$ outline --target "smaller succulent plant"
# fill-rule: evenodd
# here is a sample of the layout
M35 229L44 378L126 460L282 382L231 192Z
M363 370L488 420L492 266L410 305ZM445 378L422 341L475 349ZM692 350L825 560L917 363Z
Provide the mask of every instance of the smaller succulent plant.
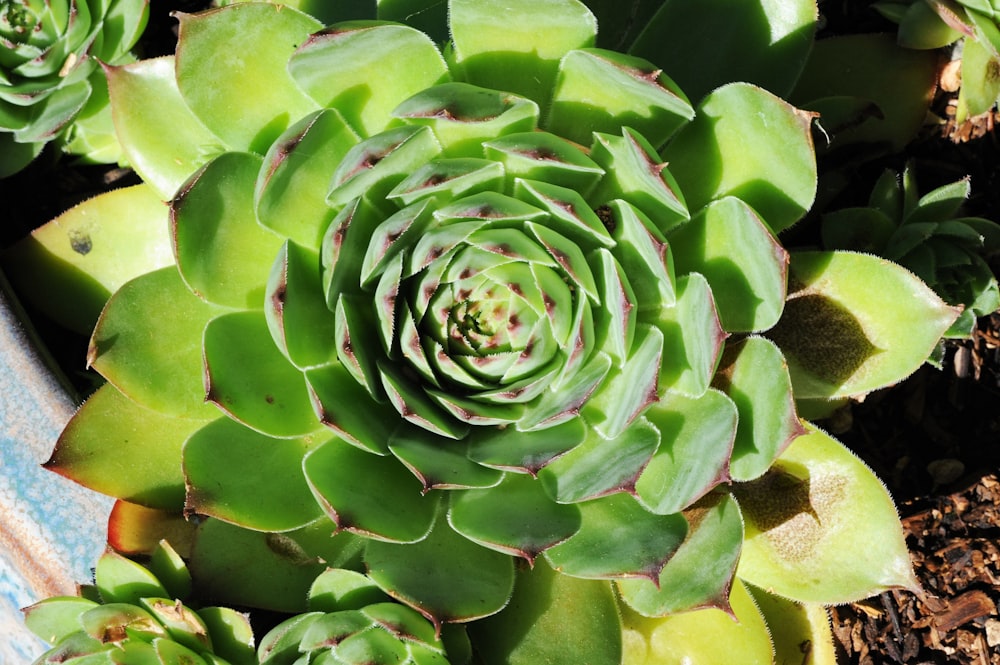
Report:
M97 61L109 64L122 64L133 59L129 52L145 28L148 16L148 0L1 0L0 5L0 178L17 172L38 155L45 143L59 139L66 151L96 162L118 161L119 152L111 123L106 81Z
M365 665L369 663L392 663L400 665L447 665L467 662L470 652L468 640L456 640L453 649L461 652L458 658L450 657L433 624L414 609L393 601L371 580L361 573L342 569L329 569L317 578L310 591L309 602L310 612L294 616L279 624L262 638L257 652L261 665L290 665L303 662L321 662L333 665Z
M867 207L852 207L825 214L822 219L822 238L827 249L842 249L869 252L889 259L912 271L948 303L963 306L963 312L945 333L946 338L965 338L972 334L977 317L987 315L1000 307L1000 291L989 260L1000 252L1000 226L986 218L963 216L962 208L970 192L970 181L966 178L937 188L921 197L918 192L914 169L910 164L899 177L893 170L886 170L875 184Z
M969 117L988 112L996 103L1000 94L1000 80L997 75L1000 64L1000 3L993 0L883 0L872 5L885 17L899 25L897 36L899 45L914 49L936 49L961 42L961 74L962 82L956 112L956 121L962 123Z
M47 599L24 609L26 624L34 633L54 646L35 661L36 665L72 662L101 663L185 663L191 665L248 665L255 662L252 631L246 616L231 609L216 607L193 609L181 602L191 591L191 578L182 560L164 540L153 554L148 568L111 551L100 557L95 570L95 585L81 587L79 596L60 596Z

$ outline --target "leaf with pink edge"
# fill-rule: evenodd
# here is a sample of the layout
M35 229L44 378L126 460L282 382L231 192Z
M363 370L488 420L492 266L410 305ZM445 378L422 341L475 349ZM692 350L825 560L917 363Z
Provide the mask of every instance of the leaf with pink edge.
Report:
M199 119L234 149L249 149L262 153L283 130L318 106L295 83L287 69L287 62L295 50L312 33L324 27L319 21L294 9L271 3L241 3L222 9L194 14L179 14L180 24L176 60L176 75L179 89L188 105ZM234 109L239 109L239 121L234 121ZM245 104L247 98L253 98L254 104Z
M46 467L93 490L145 506L178 510L183 506L184 482L181 465L181 448L188 436L207 423L203 420L178 418L147 409L130 400L109 384L105 384L90 397L71 419L59 439ZM113 447L114 455L105 454L109 446Z
M667 395L643 414L659 431L661 444L637 480L635 487L639 501L648 509L657 514L672 514L686 508L728 477L728 464L737 430L737 409L731 400L717 390L710 389L698 398L689 398L676 393Z
M372 541L366 549L365 558L369 576L388 594L419 611L439 627L442 623L465 622L491 615L503 608L510 598L514 583L514 566L512 557L483 547L458 534L449 526L442 508L428 536L416 544L406 544Z
M626 658L622 661L628 665L658 665L662 663L697 663L701 665L728 665L733 662L733 655L738 653L740 665L771 665L773 661L773 649L768 626L744 585L737 579L731 594L731 609L708 608L657 618L651 618L638 615L627 607L623 608L624 639Z
M185 286L176 268L171 266L141 276L127 283L112 296L102 314L92 335L88 357L91 365L128 397L153 410L182 417L207 419L217 414L213 406L205 403L202 351L202 335L207 322L219 314L221 310L195 297Z
M686 538L660 572L657 584L647 579L618 580L616 584L624 602L644 616L661 616L703 607L729 608L728 599L743 540L743 522L738 503L727 493L711 493L682 514L689 524Z
M508 606L496 615L470 624L469 631L486 665L575 665L582 662L592 665L619 665L622 661L622 628L612 588L606 581L574 578L554 572L542 559L531 569L522 568L518 572L515 590Z
M631 578L658 579L662 569L681 544L688 530L687 522L680 514L656 515L647 511L630 495L618 494L579 504L582 522L579 530L567 540L545 551L545 557L556 570L571 576L594 579Z
M727 394L735 404L740 416L730 466L730 475L736 480L749 480L763 474L771 465L777 456L798 436L805 432L797 416L787 365L779 349L770 341L761 337L749 337L735 345L727 346L714 381L715 386Z
M452 528L471 540L491 549L521 557L533 564L538 554L572 536L580 526L580 512L577 506L557 504L548 497L539 481L528 475L510 473L495 487L458 493L453 498L448 518Z
M185 281L193 292L210 302L234 308L262 308L270 267L281 246L282 238L258 223L254 209L254 187L262 161L259 156L248 153L229 152L219 156L207 164L187 182L172 202L170 218L178 266Z
M441 497L440 491L423 494L423 484L393 457L372 454L335 438L319 446L306 455L303 468L315 498L336 524L338 528L372 538L401 543L412 543L424 539L431 528ZM372 491L371 478L377 478L381 481L377 492Z
M591 429L586 440L578 446L556 459L538 472L547 492L559 503L570 503L584 501L609 494L631 490L660 443L660 435L656 427L645 418L639 418L614 439L607 439Z
M251 529L272 532L287 531L301 527L323 515L303 475L302 460L305 454L317 444L316 438L276 439L249 429L227 418L222 418L211 423L190 436L183 449L183 461L187 490L185 509L189 512L210 516Z
M277 437L296 437L323 429L313 409L304 375L290 363L272 341L263 311L228 312L215 318L205 328L204 347L206 398L237 420L258 431Z
M724 341L728 335L721 327L712 291L706 279L697 272L680 277L677 282L677 301L673 307L664 307L659 314L656 324L664 334L663 357L671 360L662 364L658 385L660 391L676 391L696 398L707 390L715 370Z
M817 171L811 132L812 114L798 109L763 89L744 83L731 83L712 91L700 103L694 120L680 130L663 151L664 158L671 163L684 166L674 174L692 210L696 211L713 200L734 195L749 204L775 234L797 222L812 205L816 193ZM783 146L780 151L773 150L775 145Z
M394 108L412 95L426 88L450 78L444 59L432 41L424 34L408 26L357 22L330 27L311 36L299 47L289 61L289 72L298 85L318 103L329 108L343 109L348 123L362 136L371 136L387 128ZM407 58L400 59L399 54L404 52Z

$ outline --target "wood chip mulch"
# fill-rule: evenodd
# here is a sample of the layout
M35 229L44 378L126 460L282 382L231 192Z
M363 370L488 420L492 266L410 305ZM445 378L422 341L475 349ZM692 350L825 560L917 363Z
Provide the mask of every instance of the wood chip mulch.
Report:
M996 611L1000 599L1000 482L996 474L988 474L967 488L954 493L903 505L903 523L915 570L923 588L920 594L900 591L888 592L867 601L833 609L833 630L843 662L863 665L884 663L1000 665L1000 617Z

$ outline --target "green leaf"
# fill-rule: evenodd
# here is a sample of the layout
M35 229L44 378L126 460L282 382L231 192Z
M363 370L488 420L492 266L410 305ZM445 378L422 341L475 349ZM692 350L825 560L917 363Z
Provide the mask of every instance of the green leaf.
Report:
M571 50L593 46L598 24L584 3L575 0L449 0L449 23L454 46L454 68L461 79L477 85L499 90L506 90L535 100L543 110L548 106L560 59Z
M275 261L268 281L264 312L272 339L288 360L298 368L302 370L336 360L336 346L332 342L336 337L334 313L327 308L321 280L319 256L315 252L289 240L281 249Z
M546 494L540 481L526 474L509 474L495 487L456 493L452 500L448 523L458 532L473 541L495 550L523 558L533 565L538 554L570 537L580 527L580 514L577 506L557 504Z
M397 411L388 403L375 401L362 385L338 362L329 365L308 370L306 374L310 395L320 422L336 432L347 441L361 448L380 455L388 453L388 443L393 431L401 420Z
M585 441L547 465L538 474L550 495L559 503L574 503L634 488L636 480L660 444L659 430L644 418L640 418L614 438L606 438L593 429L589 431Z
M431 620L438 628L445 622L466 622L494 614L505 606L510 598L514 583L513 558L480 546L458 534L448 525L442 509L428 537L415 544L397 544L379 541L369 542L365 556L369 576L389 595L416 609Z
M681 89L657 67L644 59L601 49L580 49L569 52L560 62L551 109L543 125L547 130L583 145L590 143L592 132L617 132L621 126L630 126L655 145L662 145L682 124L694 117L694 110Z
M938 49L951 44L962 38L962 33L945 23L935 9L931 2L922 1L911 3L901 18L897 32L897 43L901 46L911 49Z
M394 457L376 455L359 449L335 438L316 448L305 457L304 466L305 475L316 499L341 530L346 530L363 536L396 542L413 543L426 537L432 525L441 495L440 491L424 495L422 483L416 478ZM376 478L378 482L377 490L372 486Z
M338 109L352 128L365 138L387 129L394 108L412 95L449 78L447 67L439 51L426 35L408 26L365 22L353 22L330 27L311 36L295 52L288 64L289 73L302 89L322 107Z
M900 381L917 369L929 355L940 337L958 315L958 310L946 304L915 276L897 265L874 256L847 252L801 252L793 254L790 269L790 292L781 321L766 335L776 342L788 361L795 396L832 398L862 394Z
M175 267L171 266L141 276L127 283L112 296L102 314L92 336L88 356L91 365L127 396L146 407L162 413L189 418L207 419L217 414L215 408L206 404L203 377L202 336L206 323L219 313L219 309L193 296L183 283ZM156 335L150 337L149 330L156 330Z
M914 209L902 220L903 224L933 222L945 222L956 217L960 216L960 210L968 198L971 191L971 180L967 177L939 187L925 195L920 197Z
M190 556L189 565L199 596L220 604L253 607L291 613L305 612L308 589L317 576L326 569L326 564L317 557L306 552L293 537L297 533L269 534L247 530L216 519L207 519L199 525ZM324 536L329 539L329 531Z
M420 91L397 106L391 115L410 125L428 125L441 143L444 156L453 158L462 157L480 158L484 156L483 143L487 140L504 134L529 132L536 129L539 115L538 105L532 100L501 91L460 82L446 82Z
M271 3L241 3L197 14L179 14L180 26L176 59L176 74L178 86L186 102L200 121L233 148L263 153L275 138L291 124L318 107L316 103L302 92L288 72L288 62L294 51L314 32L323 27L317 20L296 10ZM239 121L234 122L234 114L238 109Z
M389 450L421 480L425 491L433 489L466 489L492 487L501 481L502 473L477 464L467 456L468 446L466 442L442 438L421 428L402 425L394 431L389 441Z
M634 579L618 580L616 584L623 599L629 606L644 616L661 616L703 607L729 608L729 592L743 543L743 521L738 505L728 493L712 493L683 513L689 525L687 537L660 572L657 584L648 579Z
M961 67L962 81L959 96L959 112L955 119L961 122L967 116L975 116L988 112L996 104L1000 89L1000 57L987 46L976 40L967 39L963 41L962 63Z
M924 125L929 104L937 83L938 57L934 51L918 51L898 46L891 34L855 34L834 36L817 41L795 89L788 98L791 103L808 110L823 111L817 101L839 97L851 97L869 102L861 114L846 119L840 126L832 127L820 121L832 141L826 151L852 146L877 154L901 152ZM877 67L869 66L874 62L883 63Z
M730 465L730 474L734 480L749 480L763 474L792 440L804 432L796 414L791 382L784 357L773 343L763 337L749 337L737 344L727 347L713 382L715 386L724 391L736 405L739 414L737 432Z
M617 199L625 199L649 218L660 232L664 233L689 219L689 208L685 201L685 195L672 173L647 140L630 128L623 127L620 136L600 133L593 134L590 157L605 170L606 174L589 198L595 207L606 205Z
M694 399L670 392L644 414L659 430L660 446L640 475L635 486L639 501L652 512L665 515L682 511L728 477L728 464L737 432L737 411L732 401L719 391L711 389Z
M660 391L675 391L694 397L701 396L708 388L727 334L723 330L719 320L713 295L706 279L698 273L692 273L677 279L677 298L674 307L663 308L656 323L664 334L663 357L670 360L662 364L658 386Z
M262 162L261 157L249 153L229 152L219 156L207 164L187 182L172 202L170 218L178 266L185 281L193 292L210 302L234 308L262 308L266 284L271 265L281 246L282 238L258 223L254 209L254 187Z
M290 363L272 342L263 313L251 311L222 314L209 322L204 332L204 348L206 399L215 404L234 419L255 430L276 437L296 437L314 432L322 428L312 406L304 375Z
M186 599L192 592L192 583L190 573L180 555L166 539L162 539L156 546L152 553L146 566L158 579L166 590L169 597L176 599Z
M57 644L69 635L80 630L79 618L82 613L94 607L99 606L97 602L85 598L72 596L59 596L47 598L24 609L24 617L25 625L36 635L49 644Z
M816 3L811 0L758 0L750 3L740 0L701 0L697 2L670 0L662 3L654 16L639 24L641 31L629 48L630 52L669 68L670 75L693 100L699 99L717 87L730 82L744 81L758 85L784 97L798 79L812 46L817 16Z
M571 576L593 579L634 578L657 580L668 561L682 544L688 529L688 524L680 514L658 515L649 512L630 495L618 494L579 504L582 526L571 538L545 551L545 558L556 570Z
M225 417L211 423L192 435L184 446L184 470L187 489L186 510L256 530L278 532L299 528L319 517L322 513L312 494L303 474L302 461L305 454L318 443L314 438L278 439L255 432Z
M657 400L657 385L663 350L663 333L657 328L646 323L637 327L636 339L620 372L614 372L588 400L581 413L591 426L603 436L610 439L620 436L648 406Z
M320 611L329 613L347 610L359 610L368 605L387 601L391 599L367 576L355 571L332 567L319 576L311 586L309 594L309 611Z
M608 582L573 578L556 572L540 560L533 568L519 570L514 594L506 608L498 614L470 624L470 633L486 665L576 665L582 662L592 665L619 665L622 661L622 629L612 590Z
M198 610L198 616L202 619L212 638L212 651L216 656L233 665L255 665L257 661L254 646L254 639L248 616L231 608L221 607L203 607Z
M254 198L257 217L262 225L309 248L317 248L334 213L325 204L331 174L347 152L359 139L337 110L325 109L308 115L294 124L274 142L264 158L264 165L256 182Z
M137 605L142 598L167 596L167 592L159 581L148 569L125 557L112 551L107 551L100 557L95 568L95 583L105 605L119 603Z
M162 200L169 200L189 176L216 154L229 147L222 140L206 128L185 103L177 86L174 56L142 60L120 67L108 67L106 71L116 131L126 160ZM169 132L162 131L165 126L171 127Z
M17 243L4 254L4 270L20 295L41 308L46 315L75 331L88 334L93 328L101 311L111 294L132 278L172 264L173 260L167 225L167 211L162 201L149 186L140 184L108 192L70 209Z
M883 255L890 240L897 228L897 223L880 209L866 207L864 208L849 208L833 211L822 216L821 231L824 248L831 250L850 250Z
M667 236L675 262L675 270L680 273L699 272L706 278L711 286L723 328L730 332L745 332L765 330L773 326L780 316L785 300L788 254L754 210L743 201L733 197L726 197L709 203L689 222L672 231Z
M918 588L895 507L882 482L842 444L810 425L810 433L795 440L764 477L736 487L735 492L746 518L746 537L737 575L751 584L799 601L837 605L873 595L890 588ZM871 533L881 534L873 539Z
M573 418L559 424L530 431L523 431L507 428L503 429L482 427L473 429L467 437L469 459L488 467L536 475L538 471L554 459L583 442L586 437L587 427L581 419Z
M728 665L733 662L733 655L738 653L741 665L769 665L773 662L773 649L768 627L754 601L738 579L731 593L731 612L715 608L704 609L658 618L646 618L623 607L623 638L625 655L622 665L657 665L661 663L697 663L701 665Z
M733 83L714 90L697 106L695 119L679 131L662 153L666 162L680 165L674 174L691 210L696 211L713 200L733 195L750 205L774 233L784 230L801 218L813 203L817 184L816 162L810 129L813 114L798 109L764 90L745 83Z
M136 644L148 643L167 634L165 630L151 614L138 607L138 597L134 601L120 602L110 602L91 609L81 615L80 622L86 634L103 642L106 636L125 633L133 638L126 647Z

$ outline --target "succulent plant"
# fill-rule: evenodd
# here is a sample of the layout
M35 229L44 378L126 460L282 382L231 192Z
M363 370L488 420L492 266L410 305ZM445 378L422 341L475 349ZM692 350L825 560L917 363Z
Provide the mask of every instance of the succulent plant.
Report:
M962 49L956 56L961 60L961 85L956 112L956 121L962 123L969 117L986 113L994 107L1000 95L1000 83L997 76L997 69L1000 64L1000 17L998 3L987 0L882 0L871 5L887 18L899 24L897 35L898 41L904 47L915 49L935 49L958 43Z
M809 114L746 82L721 85L693 105L663 71L645 59L594 47L595 17L577 0L450 0L450 43L440 46L411 26L381 21L351 21L327 27L290 7L244 2L196 15L181 15L177 54L107 70L118 138L144 184L99 197L69 211L16 248L9 270L26 294L60 293L50 309L69 324L86 329L100 308L88 362L108 380L68 423L47 466L121 502L111 532L196 517L189 555L195 576L225 601L303 611L303 580L350 559L384 592L425 616L438 629L469 621L474 648L485 662L543 662L542 653L595 663L621 660L623 630L616 593L637 617L656 618L629 633L652 644L662 616L698 608L732 613L729 590L753 585L805 603L842 602L913 582L894 507L879 480L840 444L798 418L794 401L860 394L899 380L919 366L957 314L913 275L894 264L853 252L788 252L776 236L807 212L817 187ZM770 654L765 621L758 616L756 637Z
M181 602L191 591L191 578L180 557L165 541L154 551L148 568L109 550L101 557L95 569L95 585L82 588L78 596L51 597L24 609L28 628L54 646L35 661L37 665L52 663L187 663L191 665L249 665L255 662L251 627L245 615L227 608L211 607L195 610Z
M372 581L360 573L342 569L329 569L319 576L311 587L308 601L310 611L285 620L263 636L258 649L259 662L263 665L280 665L301 662L326 662L338 665L362 665L366 663L397 663L401 665L456 665L467 661L471 654L467 639L452 641L461 652L457 657L449 655L434 625L416 610L393 601Z
M910 164L900 175L891 170L885 171L875 184L867 207L848 208L827 213L822 218L823 244L830 249L843 249L869 252L887 258L914 272L947 302L963 308L962 313L945 335L964 339L973 333L977 317L985 316L1000 307L1000 293L990 262L1000 249L1000 226L986 218L963 216L962 209L970 193L971 183L967 178L937 188L922 196L918 192L914 167Z
M113 162L120 158L110 118L106 82L99 63L120 64L135 59L129 52L144 30L148 15L148 0L4 0L0 5L0 177L17 172L35 157L46 143L58 139L66 151L92 161Z

